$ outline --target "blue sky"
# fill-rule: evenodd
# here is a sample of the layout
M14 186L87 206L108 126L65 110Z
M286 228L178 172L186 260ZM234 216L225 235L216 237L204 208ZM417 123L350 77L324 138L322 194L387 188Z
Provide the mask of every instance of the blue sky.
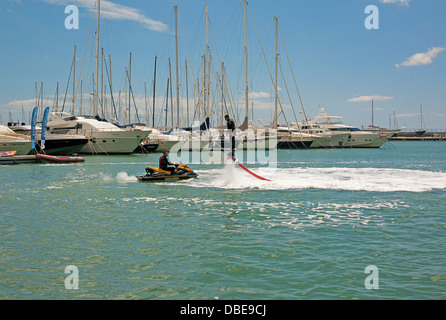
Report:
M274 90L256 33L258 32L269 68L274 73L274 16L278 18L286 49L279 39L279 61L284 74L279 76L280 97L287 121L295 121L286 87L298 118L301 108L287 59L288 54L306 113L312 116L317 115L319 106L325 108L328 114L342 116L345 123L359 126L371 124L371 97L374 99L374 125L389 126L390 116L395 114L398 125L413 129L419 128L421 103L427 128L446 129L446 19L446 0L279 0L275 1L251 0L248 4L248 60L250 103L253 108L254 119L273 119ZM129 63L129 53L132 52L132 85L136 103L142 118L145 111L144 86L146 82L151 109L154 60L157 55L157 115L163 103L169 71L167 58L171 60L175 99L175 66L174 5L178 5L179 21L179 62L181 106L184 114L186 102L185 63L187 59L189 97L192 105L193 79L201 78L201 56L205 54L205 3L208 3L211 28L210 45L214 69L221 75L218 56L226 66L226 79L240 119L244 113L243 104L244 71L243 66L243 0L184 0L174 1L102 0L101 44L106 57L111 56L112 64L114 99L125 86L125 68ZM30 111L35 103L35 83L44 83L45 105L53 106L57 83L59 82L59 106L64 98L75 45L77 46L76 75L78 79L85 49L86 55L82 76L88 91L92 91L92 74L95 70L94 58L88 70L92 48L91 43L94 27L86 50L94 0L0 0L0 111L2 122L8 122L10 112L14 120L21 120L23 106L27 123ZM79 9L79 30L67 30L64 25L67 15L64 11L67 5L76 5ZM375 5L379 11L379 29L366 29L364 22L369 15L363 11L369 5ZM84 97L84 108L90 108L86 93ZM216 87L215 73L211 81L211 88ZM67 101L71 96L71 81Z

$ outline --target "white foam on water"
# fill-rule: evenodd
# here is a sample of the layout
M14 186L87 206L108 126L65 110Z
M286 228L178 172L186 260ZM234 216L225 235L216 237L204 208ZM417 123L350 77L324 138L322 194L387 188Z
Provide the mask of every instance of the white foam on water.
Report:
M105 182L109 182L113 180L112 176L110 174L102 173L104 172L99 172L99 179Z
M197 171L199 175L197 179L190 180L187 184L194 187L212 187L230 189L253 189L276 190L299 189L317 189L363 191L390 192L400 191L417 192L429 191L435 189L446 189L446 172L439 172L419 170L387 168L348 168L344 167L322 168L248 168L255 173L273 181L260 180L232 164L227 164L224 169L205 170Z
M117 182L122 183L133 182L137 182L138 180L136 176L130 176L125 172L119 172L116 177Z
M116 181L119 183L137 182L138 181L137 177L133 176L129 176L126 172L120 172L114 177L111 175L100 172L99 175L99 179L105 182L109 182Z

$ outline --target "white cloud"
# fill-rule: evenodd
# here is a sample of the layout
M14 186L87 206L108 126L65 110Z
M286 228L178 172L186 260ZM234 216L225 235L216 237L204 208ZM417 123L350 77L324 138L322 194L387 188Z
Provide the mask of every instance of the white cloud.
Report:
M394 99L394 97L388 96L382 96L374 95L372 96L363 96L351 98L346 101L349 102L369 102L373 99L375 101L382 101Z
M394 4L394 3L399 4L403 6L409 6L410 0L380 0L381 3L385 3Z
M436 57L439 53L445 50L445 48L439 47L433 47L423 53L417 53L413 55L406 59L403 63L394 65L397 67L404 66L406 67L431 64Z
M17 112L22 110L22 106L24 109L25 110L30 110L36 105L36 101L35 98L31 98L33 99L19 100L14 100L9 102L5 105L4 105L9 111L13 112Z
M255 99L269 98L272 96L268 93L264 92L250 92L249 95L250 98Z
M138 22L144 25L148 29L153 31L162 32L167 30L168 26L161 21L157 21L147 17L138 9L134 8L111 2L112 1L101 0L101 16L102 18L118 20L129 20ZM85 8L92 12L95 7L95 0L40 0L47 3L55 5L75 5L80 7Z
M397 114L394 116L398 118L403 117L419 117L420 115L420 113L408 113L404 114Z

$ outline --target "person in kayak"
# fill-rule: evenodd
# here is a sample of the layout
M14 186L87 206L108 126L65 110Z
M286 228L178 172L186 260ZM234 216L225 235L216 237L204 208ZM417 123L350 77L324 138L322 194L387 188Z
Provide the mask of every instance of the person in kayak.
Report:
M173 163L168 160L168 153L169 152L165 151L159 160L159 168L166 171L170 171L172 175L175 171L175 169L178 165Z
M234 121L231 119L230 119L229 115L225 115L225 119L227 122L227 128L229 131L229 135L231 139L231 157L233 161L235 158L234 152L235 150L235 129L236 129Z

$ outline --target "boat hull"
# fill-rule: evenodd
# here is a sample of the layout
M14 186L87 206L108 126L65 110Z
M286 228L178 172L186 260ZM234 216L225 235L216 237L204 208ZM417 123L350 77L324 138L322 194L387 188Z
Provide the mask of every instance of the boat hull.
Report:
M156 150L158 152L165 152L165 151L169 152L172 150L170 149L181 150L179 149L183 150L182 148L185 143L185 141L177 140L169 140L153 139L155 140L150 140L151 142L149 143L158 143L158 146Z
M343 148L348 140L348 138L349 134L334 134L332 135L326 135L318 136L315 140L311 145L310 147L313 148Z
M369 141L365 141L351 142L352 143L346 145L346 147L355 148L379 148L387 142L389 140L385 137L378 137L374 139L370 139Z
M313 140L305 140L291 139L283 138L277 142L277 149L309 149L311 145L313 142Z
M277 149L279 139L275 138L259 138L257 139L249 139L245 141L243 141L242 148L243 146L243 150L272 150Z
M141 143L134 151L134 153L145 153L156 152L159 146L159 144L155 143Z
M53 135L45 139L45 146L44 153L51 155L59 155L64 156L69 155L76 154L80 153L82 149L88 142L88 138L84 136L59 135L58 135ZM38 144L38 151L42 151L40 148L41 142L39 139Z
M105 131L103 132L93 132L90 137L90 141L82 147L79 153L82 154L128 154L133 153L143 140L146 137L147 133L140 131Z
M196 178L198 175L194 173L186 173L188 174L178 175L162 175L164 174L156 175L145 175L137 176L138 180L147 182L150 181L167 181L184 180L194 178Z

